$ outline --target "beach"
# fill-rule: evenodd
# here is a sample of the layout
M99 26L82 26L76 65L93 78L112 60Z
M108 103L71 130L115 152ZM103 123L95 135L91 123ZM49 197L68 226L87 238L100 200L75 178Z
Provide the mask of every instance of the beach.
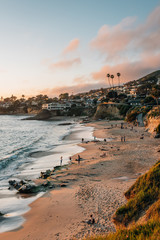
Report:
M112 218L117 208L126 202L124 193L135 181L138 177L146 172L151 166L157 162L160 154L159 151L160 140L155 138L142 127L133 127L124 122L124 128L121 128L121 121L103 121L92 122L86 125L94 128L94 133L95 139L86 142L84 137L84 142L78 145L86 150L79 154L81 158L80 163L77 162L78 155L74 155L70 164L58 171L51 177L53 181L63 183L63 187L46 192L42 197L31 203L31 209L23 216L26 220L21 228L12 231L0 234L0 240L51 240L60 240L83 239L84 237L96 234L102 234L116 231ZM87 222L92 213L95 219L95 224L88 224ZM69 141L76 139L76 132L66 137ZM52 154L44 158L51 158Z

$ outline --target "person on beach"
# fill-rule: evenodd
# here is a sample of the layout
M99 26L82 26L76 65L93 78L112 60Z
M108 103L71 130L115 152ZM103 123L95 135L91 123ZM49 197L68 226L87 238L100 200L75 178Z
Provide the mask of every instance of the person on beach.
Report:
M84 142L84 138L82 138L82 144Z
M121 137L121 142L123 142L123 137Z
M78 159L76 160L78 160L78 164L80 164L80 155L78 155Z
M69 159L71 163L71 161L72 159L70 155Z
M60 166L62 166L63 158L61 155L60 162Z
M90 218L87 223L90 224L94 224L95 223L95 219L94 219L92 214L91 213Z
M126 139L125 136L124 134L123 140L125 143Z

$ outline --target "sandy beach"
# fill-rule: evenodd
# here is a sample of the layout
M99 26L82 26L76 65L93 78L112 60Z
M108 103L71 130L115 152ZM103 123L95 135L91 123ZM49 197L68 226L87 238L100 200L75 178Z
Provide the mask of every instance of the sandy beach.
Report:
M125 128L121 129L121 121L99 121L88 124L95 128L94 136L103 140L99 141L94 141L81 143L79 144L86 149L80 154L81 160L79 165L77 161L77 154L72 157L72 163L52 176L52 181L60 181L64 183L64 187L58 188L46 193L40 198L31 204L31 210L23 216L27 219L24 224L20 229L0 234L0 240L61 240L82 239L86 236L97 234L101 234L116 230L112 221L112 217L117 208L125 202L124 192L132 185L139 176L147 171L158 159L160 155L158 151L160 148L160 139L156 139L142 127L133 127L133 130L127 123L123 123ZM95 219L95 224L91 225L87 223L91 213ZM68 138L74 139L75 133ZM120 139L125 136L125 142ZM109 139L105 143L104 139ZM142 133L144 137L141 139Z

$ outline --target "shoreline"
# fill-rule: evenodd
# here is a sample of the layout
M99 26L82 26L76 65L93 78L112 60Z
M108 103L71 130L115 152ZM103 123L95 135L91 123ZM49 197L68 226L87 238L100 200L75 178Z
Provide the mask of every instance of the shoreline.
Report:
M46 193L40 198L30 205L31 210L23 216L27 219L21 229L0 234L0 239L7 240L11 238L17 240L27 239L31 240L36 239L40 240L42 239L46 240L51 239L61 240L66 239L81 239L85 236L98 233L101 234L116 230L112 221L112 215L118 207L126 201L123 194L135 181L138 176L142 174L157 161L158 155L157 151L159 140L154 138L142 128L134 127L133 132L126 123L126 128L120 130L120 121L114 121L110 122L102 121L87 124L87 126L95 127L94 134L97 138L112 138L112 141L106 142L102 141L98 142L81 143L80 146L86 149L80 153L82 160L79 166L76 161L77 154L72 157L72 164L58 172L53 178L53 181L57 179L66 182L67 187L50 191ZM95 226L89 226L86 222L90 214L94 215L96 222ZM120 137L125 134L126 138L126 142L121 142ZM139 137L142 132L145 135L143 141ZM112 122L113 126L118 123L118 127L109 128Z
M73 155L73 153L79 153L85 149L77 145L78 137L79 131L81 130L75 131L69 130L69 132L65 133L65 136L69 136L77 133L77 138L75 142L72 136L73 142L70 138L66 141L60 138L60 143L56 145L52 150L46 151L39 151L31 152L28 157L35 159L31 164L29 161L20 167L19 172L20 173L13 177L12 178L20 181L22 179L32 179L36 184L39 180L39 177L42 171L53 168L51 166L58 166L60 161L60 156L63 155L63 165L69 164L69 156ZM30 209L30 203L31 203L41 196L45 194L45 192L40 192L35 194L31 194L30 198L28 194L17 194L17 190L8 190L8 195L3 195L8 201L12 200L11 206L7 204L7 202L2 199L1 204L2 204L1 209L3 213L3 205L5 210L5 217L1 220L1 224L0 235L4 232L11 231L15 231L26 221L24 217L24 213L27 213ZM81 128L83 132L85 127L77 125L77 123L73 126L78 129ZM89 130L88 129L88 134L90 135ZM11 200L10 195L12 198ZM29 199L27 200L24 199Z

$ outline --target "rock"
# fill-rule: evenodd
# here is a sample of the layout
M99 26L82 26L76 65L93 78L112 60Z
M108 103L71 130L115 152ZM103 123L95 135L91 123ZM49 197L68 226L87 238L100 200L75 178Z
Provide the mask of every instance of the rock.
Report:
M67 185L63 183L59 185L61 186L59 187L67 187Z
M46 170L46 172L41 172L40 178L44 179L48 178L51 174L51 170Z
M31 184L33 185L29 184L27 184L22 186L17 190L21 193L36 193L40 190L38 189L39 187L38 186Z
M61 123L57 125L59 126L63 125L61 126L65 125L63 126L68 125L72 125L72 123Z
M1 211L0 213L0 217L2 217L4 215Z
M47 120L51 118L52 116L51 112L49 110L45 109L44 108L41 112L36 115L36 116L23 119L24 120Z
M22 180L19 182L14 180L10 180L9 183L12 187L16 189L19 193L23 193L27 194L32 193L37 193L41 191L41 192L54 187L54 185L51 186L51 183L48 181L42 184L37 185L33 182L30 180Z

